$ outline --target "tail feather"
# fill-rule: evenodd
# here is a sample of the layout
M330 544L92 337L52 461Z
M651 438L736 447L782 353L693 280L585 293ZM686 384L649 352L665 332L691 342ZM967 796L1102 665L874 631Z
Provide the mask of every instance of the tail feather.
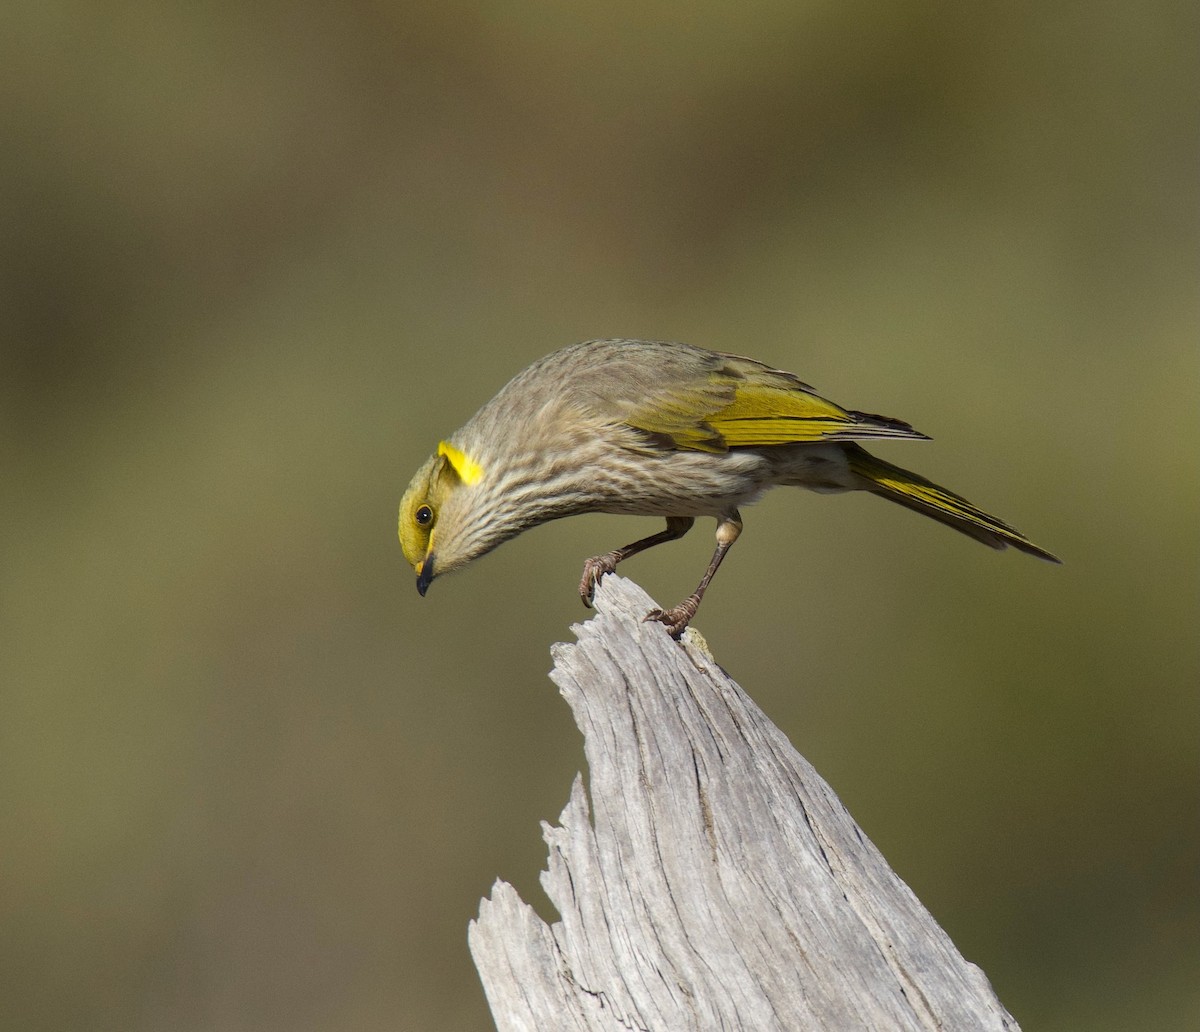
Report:
M1018 531L975 506L964 498L914 473L875 457L860 447L854 446L848 454L850 469L868 482L864 487L876 495L929 517L998 550L1011 546L1023 552L1051 562L1060 563L1058 557L1034 544Z

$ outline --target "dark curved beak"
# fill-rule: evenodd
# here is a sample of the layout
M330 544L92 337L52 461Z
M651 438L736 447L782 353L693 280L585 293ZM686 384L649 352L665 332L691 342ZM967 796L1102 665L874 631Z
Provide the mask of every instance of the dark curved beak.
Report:
M419 595L424 597L434 577L434 555L431 553L426 556L423 562L417 577L416 584Z

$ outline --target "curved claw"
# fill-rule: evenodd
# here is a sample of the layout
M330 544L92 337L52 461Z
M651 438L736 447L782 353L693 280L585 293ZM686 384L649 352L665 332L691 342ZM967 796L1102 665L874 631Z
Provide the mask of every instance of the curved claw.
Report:
M595 589L604 575L615 572L617 557L612 553L607 553L603 555L590 558L585 561L580 586L580 593L581 599L586 607L591 608L594 597Z

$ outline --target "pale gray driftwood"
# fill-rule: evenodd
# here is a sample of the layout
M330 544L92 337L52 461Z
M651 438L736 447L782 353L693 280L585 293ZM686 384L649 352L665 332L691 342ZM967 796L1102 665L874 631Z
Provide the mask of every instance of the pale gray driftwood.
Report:
M559 826L542 826L550 857L541 882L562 919L549 926L501 880L469 929L470 947L500 1032L563 1030L736 1030L744 1032L775 1030L964 1030L1018 1030L980 969L966 960L862 832L827 784L695 639L675 643L660 624L642 622L654 602L631 581L608 575L596 596L598 615L575 630L579 643L555 645L553 676L585 737L590 792L578 775Z

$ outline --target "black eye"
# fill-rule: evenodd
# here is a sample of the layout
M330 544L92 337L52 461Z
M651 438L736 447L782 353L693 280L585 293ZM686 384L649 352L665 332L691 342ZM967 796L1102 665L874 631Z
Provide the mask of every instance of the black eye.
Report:
M433 510L427 505L422 505L416 510L415 517L416 522L422 527L429 526L433 520Z

